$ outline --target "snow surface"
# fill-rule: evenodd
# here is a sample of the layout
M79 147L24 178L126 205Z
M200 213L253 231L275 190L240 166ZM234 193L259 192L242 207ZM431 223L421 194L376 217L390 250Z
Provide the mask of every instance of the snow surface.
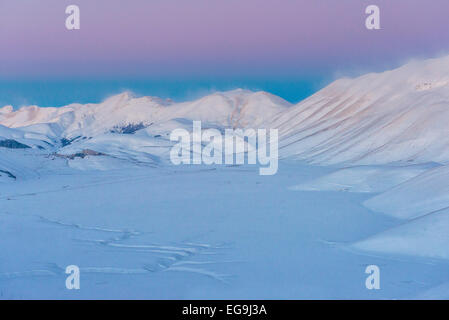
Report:
M430 169L433 165L427 165L395 166L361 166L338 169L334 172L314 180L290 187L291 190L318 191L328 190L331 191L366 192L368 193L385 191L422 173Z
M449 207L449 166L446 165L429 170L422 174L408 181L403 184L399 185L385 193L380 194L368 200L364 203L367 207L375 211L385 213L399 218L408 219L418 217L444 208Z
M283 162L278 175L268 177L260 177L256 168L250 166L230 167L189 167L135 168L101 171L93 170L81 171L66 167L57 171L59 175L44 175L37 179L8 184L0 188L2 235L0 269L1 296L5 299L40 298L76 299L81 298L218 298L272 298L387 299L414 296L447 280L449 274L447 264L428 264L426 260L396 261L387 257L359 254L346 249L348 245L371 234L396 226L400 222L382 215L376 215L359 204L367 197L356 193L290 191L285 187L297 181L311 179L326 172L326 168ZM373 263L382 268L382 290L370 291L365 288L365 268ZM73 292L66 289L64 268L73 263L81 268L81 289Z
M449 126L449 57L424 61L416 61L395 70L349 79L338 80L296 106L268 93L243 90L220 92L192 101L178 103L154 97L136 97L128 92L109 98L98 104L73 104L59 108L22 107L16 111L11 105L0 108L0 299L47 298L67 299L114 298L290 299L311 298L368 299L445 298L449 297ZM257 165L175 166L169 162L170 132L178 127L191 131L194 120L201 120L204 128L278 128L281 158L277 175L260 177ZM66 290L65 285L65 266L77 264L81 271L81 290ZM374 264L381 268L381 290L367 290L365 268Z
M403 224L357 243L353 247L366 250L400 254L406 255L423 256L431 258L445 259L449 259L449 232L449 209L444 209L407 222Z
M447 125L449 117L449 56L438 59L411 63L395 70L377 74L369 74L356 79L344 79L338 80L309 98L281 114L270 125L279 129L282 140L280 153L284 156L290 156L320 164L334 164L347 162L351 164L384 164L393 162L410 163L421 163L432 162L447 163L449 159L449 129ZM425 90L418 90L422 84L429 84Z

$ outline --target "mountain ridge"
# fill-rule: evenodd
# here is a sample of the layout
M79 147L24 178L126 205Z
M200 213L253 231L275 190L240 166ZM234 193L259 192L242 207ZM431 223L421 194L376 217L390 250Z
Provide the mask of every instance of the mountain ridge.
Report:
M240 89L224 92L216 92L192 101L177 103L152 96L136 97L129 91L110 97L98 104L70 104L61 108L29 106L14 110L9 105L0 109L0 125L24 132L24 136L46 136L56 148L65 148L67 144L75 144L80 139L94 139L113 134L138 134L139 138L153 141L155 137L166 139L169 132L177 127L189 129L188 123L199 119L207 126L222 128L275 128L279 130L280 156L322 165L347 164L366 165L392 163L425 163L430 162L449 163L449 131L446 124L449 120L449 57L412 62L394 70L368 74L352 79L345 78L337 80L308 98L294 105L274 95L262 91L256 92ZM126 150L132 138L117 138Z

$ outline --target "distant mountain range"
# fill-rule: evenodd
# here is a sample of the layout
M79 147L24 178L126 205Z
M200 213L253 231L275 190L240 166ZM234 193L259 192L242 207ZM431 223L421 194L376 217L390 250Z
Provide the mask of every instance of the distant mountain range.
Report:
M129 92L114 96L98 104L72 104L58 108L28 106L15 110L10 106L0 107L0 148L37 148L46 152L71 155L88 150L125 159L153 160L166 158L168 148L172 145L167 136L176 128L191 130L192 120L200 120L207 126L218 128L279 128L281 157L298 159L317 164L363 164L449 162L449 56L442 58L424 61L415 61L395 70L377 74L368 74L358 78L338 80L309 98L293 106L281 98L265 92L253 92L239 89L232 91L212 94L194 101L178 103L153 97L135 97Z

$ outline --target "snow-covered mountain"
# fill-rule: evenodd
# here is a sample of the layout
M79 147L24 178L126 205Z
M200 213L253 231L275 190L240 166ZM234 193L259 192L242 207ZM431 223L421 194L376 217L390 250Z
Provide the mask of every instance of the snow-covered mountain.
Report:
M211 126L238 128L278 128L280 132L280 155L319 164L381 164L399 162L414 163L437 162L446 164L449 160L449 56L438 59L412 62L398 69L377 74L370 74L354 79L341 79L294 106L280 98L264 92L253 92L241 90L212 94L194 101L179 103L152 97L134 97L128 92L112 97L99 104L73 104L59 108L40 108L36 106L23 107L15 111L10 105L0 109L0 125L12 128L19 128L28 135L42 135L63 147L72 142L113 134L127 134L141 132L138 139L149 139L166 136L176 127L190 127L191 120L200 120ZM128 138L121 137L113 143L122 143L121 149L127 149ZM113 136L101 138L101 144L111 140Z
M394 162L422 163L432 161L447 163L449 159L449 87L449 56L439 59L412 62L398 69L378 74L370 74L354 79L344 79L338 80L309 98L279 115L270 125L279 128L282 139L280 154L306 160L320 164L348 163L353 164L380 164Z
M21 149L36 148L43 149L48 148L51 144L51 139L45 134L41 133L37 130L33 130L29 131L25 129L25 130L10 128L0 125L0 147L12 149Z
M230 92L216 93L191 102L177 103L152 97L133 97L131 93L127 92L111 97L100 104L89 104L85 105L73 104L59 108L40 108L36 106L23 107L15 111L9 106L0 109L0 124L11 128L28 127L27 131L35 130L42 131L37 125L46 124L53 124L52 130L48 130L49 135L58 135L62 138L71 139L80 136L89 137L111 132L116 133L131 133L147 127L158 126L175 119L199 120L217 125L229 127L256 127L289 107L289 103L280 98L264 92L252 92L244 90L235 90Z
M179 103L152 97L135 97L128 92L113 96L101 103L84 105L74 104L58 108L40 108L36 106L23 107L15 111L10 105L0 109L0 125L12 128L24 136L38 138L46 142L49 151L65 155L75 154L87 149L124 159L149 163L168 157L169 148L173 145L168 139L171 131L179 127L192 131L192 120L202 120L203 127L230 128L258 128L278 114L288 109L290 105L287 101L265 92L253 92L239 89L232 91L212 94L194 101Z

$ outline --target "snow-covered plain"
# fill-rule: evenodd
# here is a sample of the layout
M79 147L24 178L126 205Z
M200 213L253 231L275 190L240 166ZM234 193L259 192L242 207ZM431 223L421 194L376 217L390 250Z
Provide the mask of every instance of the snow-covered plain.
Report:
M370 299L449 298L449 134L449 56L438 59L413 62L396 70L337 81L295 106L269 93L240 90L213 94L194 101L178 103L153 97L136 97L127 92L110 98L99 104L74 104L59 108L23 107L17 110L8 105L0 109L0 299L170 298L325 299ZM260 176L255 165L171 165L169 132L177 128L191 129L194 120L201 120L204 128L279 128L281 158L276 176ZM381 269L381 290L366 290L365 267L376 264ZM81 269L81 290L67 290L65 268L75 264Z

